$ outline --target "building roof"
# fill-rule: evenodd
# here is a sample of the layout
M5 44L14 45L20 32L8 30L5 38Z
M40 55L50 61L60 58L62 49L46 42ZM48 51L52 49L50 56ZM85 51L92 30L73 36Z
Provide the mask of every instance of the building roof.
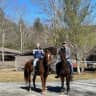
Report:
M27 56L31 55L32 56L33 55L33 51L26 51L21 54L23 56Z
M9 54L13 54L17 55L21 54L21 52L17 50L13 49L5 48L4 49L0 48L0 53L1 53L3 49L4 51L4 53Z

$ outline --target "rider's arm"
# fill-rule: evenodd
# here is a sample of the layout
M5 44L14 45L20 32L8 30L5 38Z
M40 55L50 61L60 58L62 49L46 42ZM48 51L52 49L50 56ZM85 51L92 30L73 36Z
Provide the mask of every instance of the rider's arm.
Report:
M33 56L35 53L35 48L33 51Z
M33 55L36 53L37 49L34 49L33 51Z
M68 47L66 47L66 57L68 60L71 56L70 48Z
M41 49L41 55L44 56L44 54L45 54L43 49Z
M42 50L42 54L44 54L44 50L42 48L41 52Z

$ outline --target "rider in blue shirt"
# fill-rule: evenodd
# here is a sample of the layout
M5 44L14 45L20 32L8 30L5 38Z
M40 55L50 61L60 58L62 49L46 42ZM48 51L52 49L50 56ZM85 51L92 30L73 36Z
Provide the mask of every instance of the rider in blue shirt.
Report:
M40 43L37 43L37 48L34 49L33 52L34 59L33 64L33 70L35 71L36 64L38 60L44 57L44 53L43 49L40 48Z

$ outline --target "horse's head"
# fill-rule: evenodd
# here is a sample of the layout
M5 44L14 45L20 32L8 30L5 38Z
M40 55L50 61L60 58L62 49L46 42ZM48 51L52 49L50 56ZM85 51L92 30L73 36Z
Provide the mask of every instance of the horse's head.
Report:
M49 50L52 55L57 55L57 48L55 47L50 47L43 49L45 50Z
M59 52L61 59L61 60L65 61L66 59L66 55L65 48L61 48L60 52Z
M50 51L51 50L46 49L48 50L45 50L45 59L47 64L50 64L51 60L51 55L52 55Z

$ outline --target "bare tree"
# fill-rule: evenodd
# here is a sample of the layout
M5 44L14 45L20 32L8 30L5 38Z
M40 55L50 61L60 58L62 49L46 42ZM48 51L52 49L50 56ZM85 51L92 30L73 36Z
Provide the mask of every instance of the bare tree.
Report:
M22 19L26 11L26 5L24 5L17 7L18 6L14 6L14 10L16 11L17 17L19 17L19 25L20 39L20 46L21 54L23 52L24 44L24 35L25 35L23 31L24 31L25 26L23 20Z
M93 37L89 36L88 35L90 31L89 32L89 28L86 29L88 30L84 30L84 26L89 25L87 24L93 20L91 19L92 20L88 19L93 16L91 15L95 8L96 8L95 4L92 6L90 6L90 4L91 0L50 0L47 2L43 0L42 0L42 4L40 1L39 3L43 5L43 7L44 11L48 16L49 17L51 18L52 22L51 24L53 25L53 31L54 29L53 37L56 37L52 40L56 41L53 43L57 43L58 40L62 40L61 39L61 37L64 33L66 35L62 37L63 38L64 38L69 41L70 41L70 43L74 46L75 52L77 57L76 58L80 59L84 56L83 52L84 54L86 50L86 48L88 53L89 48L88 50L87 48L90 44L90 43L88 38L92 38ZM86 34L87 37L88 36L86 39L86 40L84 39ZM95 13L93 17L96 15ZM78 67L78 71L79 73L79 69ZM45 4L46 7L44 7ZM61 33L61 35L58 34ZM94 43L93 46L95 45ZM50 15L51 13L51 17ZM62 29L64 30L61 30ZM62 39L63 40L65 39Z

